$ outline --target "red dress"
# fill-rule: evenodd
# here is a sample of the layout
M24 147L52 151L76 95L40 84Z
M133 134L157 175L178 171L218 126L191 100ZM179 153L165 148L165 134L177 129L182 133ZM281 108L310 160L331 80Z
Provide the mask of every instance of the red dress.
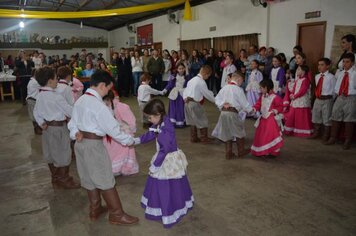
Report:
M313 129L312 122L310 91L310 81L307 77L299 78L299 77L295 80L292 91L287 89L284 99L284 104L290 103L288 111L284 114L285 124L285 134L300 137L308 137L312 135ZM292 100L290 97L292 94L294 97Z
M280 129L279 125L277 121L279 116L283 109L283 104L282 99L273 92L267 95L262 95L254 106L255 110L261 112L261 116L256 122L255 126L256 130L253 143L251 147L251 154L256 156L260 156L269 155L278 156L280 152L280 149L283 145L282 133Z

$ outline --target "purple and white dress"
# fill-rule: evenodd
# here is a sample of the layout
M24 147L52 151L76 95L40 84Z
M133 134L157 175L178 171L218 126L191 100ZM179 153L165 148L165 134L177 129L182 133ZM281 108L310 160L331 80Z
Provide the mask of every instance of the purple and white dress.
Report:
M183 92L185 87L186 87L188 80L189 76L182 76L178 74L175 76L171 76L165 89L170 92L168 98L169 98L169 102L168 115L170 119L171 122L175 124L175 127L181 128L185 126L184 102L183 97Z
M147 219L161 221L165 228L169 228L178 222L193 206L194 199L186 173L187 161L184 154L177 146L174 127L169 118L165 116L162 123L158 126L154 125L150 128L148 132L144 134L140 137L140 143L147 143L155 139L156 139L157 152L155 154L152 159L146 184L141 201L141 205L145 210L145 216Z
M249 80L247 87L246 85L246 95L247 99L251 106L254 106L258 100L261 94L259 87L260 89L259 83L263 80L263 76L261 72L259 70L255 69L250 73Z
M283 97L285 84L285 71L280 65L279 67L275 67L271 70L269 78L273 81L274 87L273 91L281 97Z

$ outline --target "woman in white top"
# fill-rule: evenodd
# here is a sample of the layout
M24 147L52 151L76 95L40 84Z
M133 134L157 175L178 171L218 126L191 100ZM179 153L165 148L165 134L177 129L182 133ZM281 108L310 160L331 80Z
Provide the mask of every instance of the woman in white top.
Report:
M341 47L343 51L343 53L340 58L337 65L337 71L335 75L336 78L337 76L337 74L343 70L343 56L347 54L348 53L353 53L355 56L356 58L356 40L355 35L349 34L347 34L341 38ZM355 69L355 66L354 67Z
M163 87L167 87L166 86L169 80L171 73L171 66L172 68L171 57L169 52L166 48L163 52L163 60L165 67L164 73L162 79L163 83Z
M133 58L132 56L131 59L131 60L133 79L133 86L134 84L133 91L133 95L136 96L137 96L137 92L139 84L140 77L143 71L143 61L142 57L139 56L139 52L135 50Z

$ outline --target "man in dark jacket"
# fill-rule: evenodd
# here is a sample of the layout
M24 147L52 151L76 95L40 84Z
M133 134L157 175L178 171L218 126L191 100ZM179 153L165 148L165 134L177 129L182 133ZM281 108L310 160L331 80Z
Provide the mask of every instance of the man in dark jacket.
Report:
M158 90L162 90L162 76L164 72L165 68L165 66L162 58L158 56L158 52L157 49L154 49L152 55L152 56L149 60L147 66L148 71L152 77L152 87Z

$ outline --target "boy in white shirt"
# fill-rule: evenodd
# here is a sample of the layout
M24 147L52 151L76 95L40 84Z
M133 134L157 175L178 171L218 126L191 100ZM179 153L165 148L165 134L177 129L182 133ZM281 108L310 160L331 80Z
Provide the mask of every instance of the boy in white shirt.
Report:
M151 81L151 76L147 73L143 73L140 78L141 84L138 88L138 93L137 97L138 103L140 109L143 126L144 129L149 128L150 124L150 123L144 115L143 110L145 106L151 98L151 95L161 95L165 94L165 90L160 91L153 88L149 85Z
M186 120L186 124L191 126L191 142L195 143L196 142L209 143L213 140L208 137L208 119L202 105L204 101L204 98L208 99L210 102L215 103L213 92L209 90L205 82L209 77L212 71L211 67L207 65L203 65L200 70L199 74L193 78L188 82L186 87L183 93L183 98L185 102L185 108L184 106ZM198 138L197 129L200 129L201 137L200 139Z
M343 147L344 150L350 149L353 135L354 128L354 124L356 121L356 71L354 66L355 58L354 53L346 53L343 58L343 62L344 70L338 73L335 87L334 91L337 95L336 99L333 106L331 120L332 120L331 135L329 139L325 144L327 145L331 145L335 143L337 139L341 124L343 121L345 124L345 141Z
M69 176L69 168L71 161L71 156L69 132L67 126L66 119L71 117L72 113L72 108L61 95L55 92L58 82L54 71L51 67L45 66L37 70L35 75L36 79L41 86L40 92L37 97L36 104L34 108L34 117L43 130L42 135L42 146L44 158L47 162L52 175L52 183L56 186L68 189L80 188L79 184L75 182L71 176Z
M336 80L333 74L329 72L329 68L331 63L330 59L326 58L321 58L318 62L318 67L319 73L315 77L315 81L316 87L314 92L316 99L313 106L312 113L312 121L314 126L314 130L313 134L310 138L314 139L318 138L321 134L321 128L323 124L324 126L323 141L326 142L329 138L330 134L331 122L331 117L332 111L334 90L335 86Z
M243 75L239 72L232 74L230 80L219 92L215 98L215 103L220 110L221 111L220 116L215 128L211 135L225 142L226 150L226 159L231 159L236 157L232 150L232 144L233 140L236 140L237 147L237 157L242 157L250 152L250 150L245 148L244 146L246 134L244 125L246 114L252 111L252 107L248 102L246 98L245 94L242 88L240 87L243 82Z
M68 66L62 66L57 69L58 84L56 90L56 92L62 95L68 103L69 104L72 106L74 105L74 99L71 86L72 71L71 70Z
M42 130L40 126L37 123L34 117L33 112L36 102L37 97L39 93L40 87L41 87L38 83L34 76L36 71L36 69L33 69L32 72L32 76L27 86L27 95L26 100L28 111L29 116L33 124L35 134L40 135L42 134Z
M139 219L124 213L118 193L115 187L115 179L112 170L111 160L103 143L103 137L108 135L113 139L123 145L129 146L134 144L134 138L120 130L120 125L102 99L113 86L113 80L111 76L107 71L98 70L91 76L90 83L90 87L76 102L74 106L72 118L68 124L71 139L76 139L75 150L78 173L80 177L81 186L87 190L90 207L89 217L93 221L109 209L109 222L112 224L128 225L137 223ZM107 205L107 209L101 206L101 194Z

